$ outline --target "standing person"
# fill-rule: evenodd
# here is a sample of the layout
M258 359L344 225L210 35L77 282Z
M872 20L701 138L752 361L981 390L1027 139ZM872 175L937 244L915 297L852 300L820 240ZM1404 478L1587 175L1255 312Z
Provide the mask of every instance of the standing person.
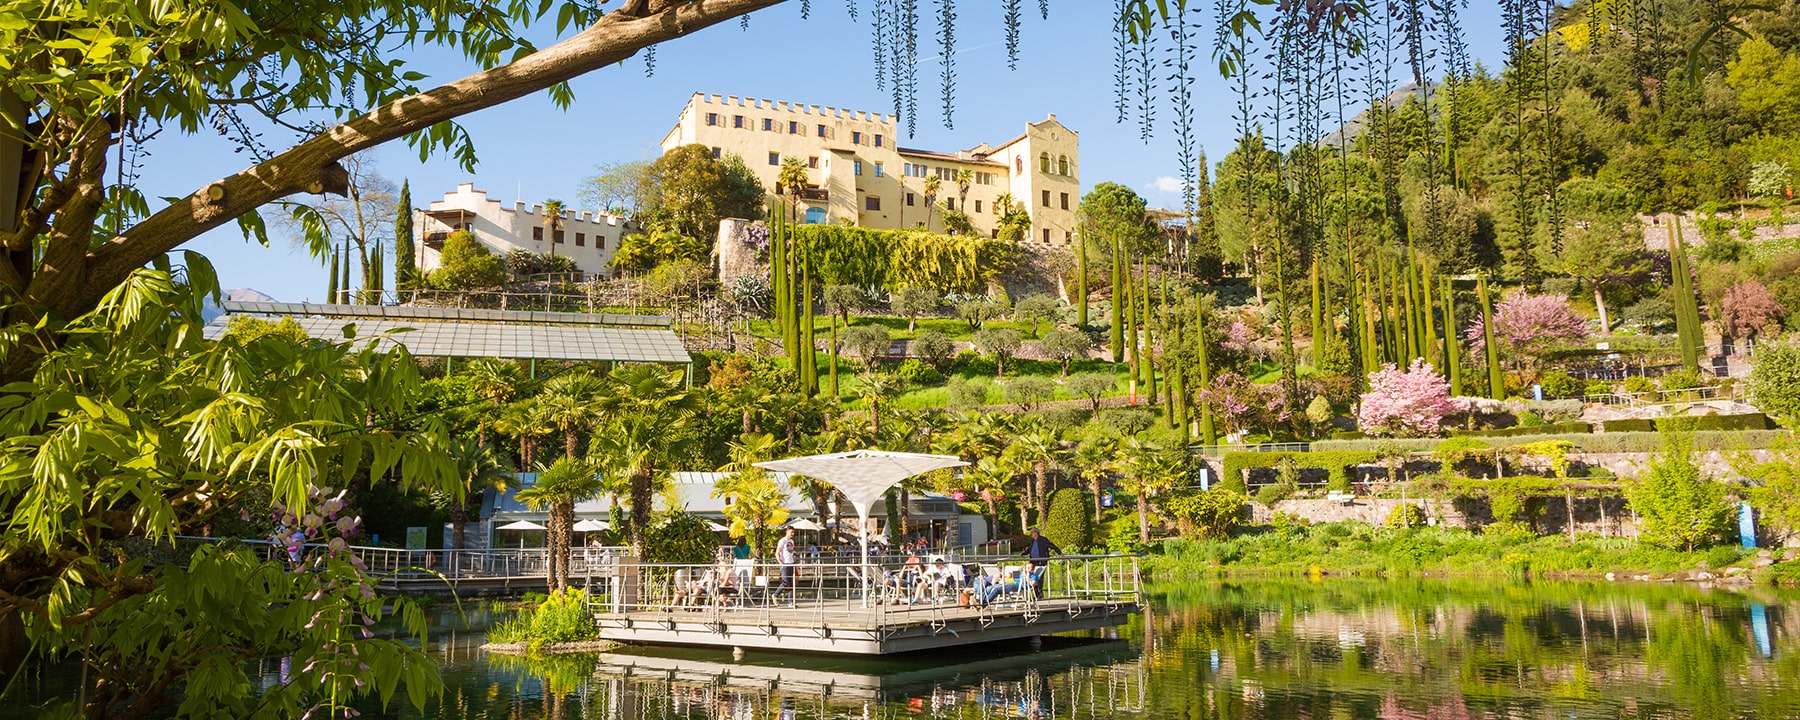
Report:
M735 560L745 560L750 558L750 550L744 537L739 537L732 549L732 554Z
M1062 550L1046 537L1041 534L1039 527L1031 527L1030 532L1030 540L1026 549L1026 554L1029 559L1030 579L1034 592L1041 598L1043 590L1043 572L1050 557L1054 555L1062 555Z
M795 567L797 560L795 548L795 529L790 527L776 546L776 558L780 566L780 583L774 592L777 599L785 592L789 594L790 600L794 597L795 589Z

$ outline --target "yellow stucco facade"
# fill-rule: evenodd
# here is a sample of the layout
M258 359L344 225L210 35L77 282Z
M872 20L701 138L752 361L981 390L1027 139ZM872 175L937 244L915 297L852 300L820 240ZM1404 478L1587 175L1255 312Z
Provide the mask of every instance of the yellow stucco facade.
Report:
M1008 192L1026 209L1033 221L1027 240L1036 244L1067 245L1071 240L1080 193L1077 133L1058 122L1054 114L1027 126L1020 135L996 146L983 143L967 150L944 153L898 146L897 116L814 105L695 93L661 144L664 151L692 143L710 147L719 157L728 152L740 156L766 187L774 188L783 157L795 157L807 163L811 187L801 192L806 219L811 222L852 222L863 227L892 229L930 224L932 230L942 232L945 205L969 215L978 233L992 237L1002 215L994 200ZM928 176L942 178L935 208L928 208L924 188ZM955 180L964 169L974 177L965 194Z

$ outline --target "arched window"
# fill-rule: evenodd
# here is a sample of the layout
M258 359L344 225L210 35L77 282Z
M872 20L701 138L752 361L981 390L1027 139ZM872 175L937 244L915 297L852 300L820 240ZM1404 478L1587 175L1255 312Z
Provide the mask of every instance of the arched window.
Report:
M1047 152L1040 153L1040 172L1047 174L1051 172L1051 162L1050 157Z
M1058 159L1058 174L1066 176L1069 175L1069 163L1066 155L1060 155Z
M805 210L803 224L821 224L826 222L826 209L816 207L812 207Z

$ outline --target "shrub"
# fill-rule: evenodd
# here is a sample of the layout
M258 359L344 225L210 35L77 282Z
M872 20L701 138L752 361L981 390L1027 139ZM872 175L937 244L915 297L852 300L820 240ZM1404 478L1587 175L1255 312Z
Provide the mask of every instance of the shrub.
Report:
M1598 381L1594 381L1587 384L1584 388L1583 392L1585 396L1607 395L1613 393L1613 386L1609 383Z
M1715 542L1728 531L1731 525L1731 506L1725 501L1725 486L1705 475L1693 460L1690 447L1683 437L1669 436L1663 454L1650 466L1650 471L1627 487L1626 494L1631 507L1641 518L1641 539L1652 544L1691 551Z
M1765 430L1773 427L1768 417L1761 413L1747 413L1743 414L1703 416L1692 418L1690 422L1684 423L1687 427L1681 429L1690 430ZM1664 424L1671 424L1672 418L1658 421L1658 429L1663 429Z
M1257 502L1272 508L1278 503L1292 496L1294 488L1278 482L1260 487L1255 495Z
M1006 383L1004 389L1007 400L1019 406L1021 411L1028 412L1034 409L1038 404L1050 400L1054 397L1056 386L1054 382L1046 378L1025 375Z
M1643 376L1629 376L1624 380L1623 387L1624 391L1628 393L1640 393L1653 392L1657 390L1657 386L1655 382Z
M1521 425L1516 427L1453 433L1453 434L1480 437L1511 437L1534 436L1552 436L1561 434L1582 433L1592 433L1592 425L1585 422L1573 422L1553 424L1543 424L1540 418L1536 418L1535 414L1527 412L1522 415L1531 417L1536 424L1525 424L1525 418L1521 417Z
M1670 391L1704 387L1706 383L1697 372L1685 368L1663 375L1660 379L1660 386L1663 391Z
M1791 428L1800 417L1800 344L1791 338L1761 345L1752 360L1749 388L1756 398L1758 407Z
M949 396L948 403L952 408L963 409L970 409L986 405L988 392L991 385L986 379L967 380L958 376L950 378L948 385Z
M973 342L983 353L992 357L996 367L996 375L1004 374L1006 362L1014 357L1024 341L1022 333L1010 328L986 328L974 331Z
M1079 427L1086 423L1091 416L1087 408L1065 404L1060 404L1038 408L1028 415L1039 420L1052 429L1061 430L1071 430Z
M1736 546L1728 545L1722 545L1710 549L1706 554L1706 562L1708 567L1714 569L1722 568L1736 563L1742 559L1742 554Z
M1047 333L1039 343L1039 348L1046 356L1059 362L1062 374L1066 377L1070 364L1073 359L1086 353L1092 346L1092 341L1085 332L1069 327L1059 327Z
M1654 432L1656 423L1650 419L1619 419L1602 421L1602 432L1612 433L1617 432Z
M1094 545L1093 498L1084 490L1073 488L1064 488L1055 491L1050 495L1048 515L1044 530L1045 535L1054 543L1069 553L1081 552Z
M497 286L507 282L507 273L500 260L467 231L459 231L447 237L440 252L440 267L427 276L427 283L435 288L449 290L471 289Z
M934 367L942 370L945 366L946 361L955 353L955 344L946 334L933 330L927 330L920 333L910 344L909 348Z
M940 384L946 377L936 369L916 358L908 358L895 369L895 375L910 385L926 386Z
M1112 517L1106 524L1105 544L1108 551L1114 553L1138 553L1143 551L1146 547L1140 542L1139 531L1135 518L1121 516Z
M1580 418L1586 408L1584 401L1573 399L1547 400L1543 401L1527 400L1523 401L1522 407L1547 423L1556 424L1569 422Z
M1584 390L1583 383L1562 370L1553 370L1544 374L1540 379L1540 384L1545 395L1549 397L1558 398L1574 397L1582 394Z
M1087 398L1090 402L1091 409L1098 412L1100 398L1115 388L1118 380L1110 373L1083 373L1070 377L1066 382L1066 386L1071 394Z
M1517 426L1524 428L1534 428L1546 424L1544 418L1535 412L1528 410L1517 413Z
M1399 529L1419 527L1425 524L1425 513L1419 505L1412 503L1405 503L1394 508L1389 514L1384 523L1386 527Z
M888 327L881 325L865 325L848 328L842 336L845 349L862 361L865 369L872 368L878 359L887 354L891 345Z
M1137 408L1113 408L1102 411L1098 417L1100 423L1122 436L1129 437L1143 431L1155 423L1156 416L1150 411Z
M964 350L956 354L951 370L960 374L987 375L994 375L997 369L994 361L984 357L972 350Z
M533 654L545 644L581 642L598 638L598 626L586 605L587 592L579 588L566 588L551 594L535 607L521 611L517 618L496 626L489 632L489 641L500 643L526 643Z
M1244 471L1256 468L1276 468L1286 464L1295 469L1322 469L1328 472L1328 485L1341 489L1348 488L1351 482L1350 467L1376 462L1378 458L1374 450L1352 450L1347 451L1279 452L1228 452L1222 457L1220 486L1244 489ZM1391 444L1396 441L1383 441Z
M1200 538L1226 538L1239 524L1246 498L1243 494L1227 487L1215 487L1206 491L1173 493L1160 503L1165 511L1189 523Z

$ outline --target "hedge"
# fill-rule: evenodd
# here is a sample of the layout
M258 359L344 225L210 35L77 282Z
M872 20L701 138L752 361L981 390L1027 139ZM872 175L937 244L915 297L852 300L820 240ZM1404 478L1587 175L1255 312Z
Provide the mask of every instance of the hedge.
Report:
M1604 421L1602 425L1605 432L1646 432L1657 430L1721 431L1726 430L1773 430L1775 426L1764 413L1744 414L1703 416L1684 418L1630 419ZM1687 421L1682 423L1668 422L1677 419Z
M1590 423L1575 421L1570 422L1530 426L1521 426L1475 431L1452 431L1452 435L1476 437L1510 437L1530 435L1551 435L1581 433L1591 433L1593 429Z
M1328 484L1333 488L1346 489L1350 486L1349 467L1376 462L1379 454L1372 451L1314 451L1310 452L1228 452L1223 455L1220 486L1243 492L1247 490L1243 471L1250 469L1279 467L1283 460L1293 459L1295 468L1327 470L1329 477Z
M1663 450L1665 441L1661 432L1608 432L1549 435L1523 435L1494 438L1490 443L1498 447L1506 447L1548 440L1565 440L1574 444L1576 452L1593 453L1637 452L1657 452ZM1698 451L1718 450L1723 451L1768 448L1793 439L1793 434L1786 430L1704 430L1688 433L1692 448ZM1325 440L1312 443L1315 452L1372 451L1379 447L1389 447L1412 452L1432 452L1442 440L1429 438L1398 440Z

